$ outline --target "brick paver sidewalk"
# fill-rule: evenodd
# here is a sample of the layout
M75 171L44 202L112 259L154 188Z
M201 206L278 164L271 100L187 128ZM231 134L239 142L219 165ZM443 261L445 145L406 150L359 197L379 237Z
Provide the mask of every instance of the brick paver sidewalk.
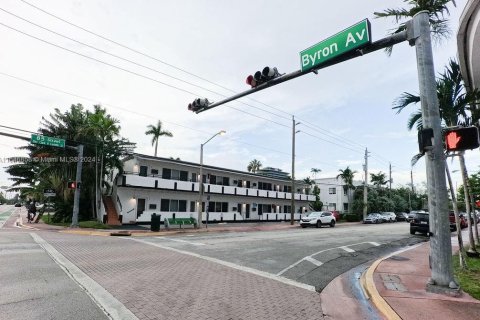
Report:
M135 314L140 319L307 319L323 319L320 303L319 293L313 292L205 260L126 239L110 238L104 237L67 235L42 232L41 236L90 277L106 289Z

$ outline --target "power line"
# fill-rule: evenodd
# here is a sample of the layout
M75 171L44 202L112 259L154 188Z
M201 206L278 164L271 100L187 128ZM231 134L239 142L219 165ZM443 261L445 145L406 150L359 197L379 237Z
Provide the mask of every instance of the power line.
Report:
M87 100L95 103L99 103L99 100L87 97L77 94L42 84L5 73L1 72L0 71L0 75L6 76L14 79L20 81L28 83L28 84L40 87L60 93L78 98ZM112 108L117 109L133 114L151 119L154 116L143 113L136 111L131 110L126 108L114 105L105 103L104 105ZM162 120L163 122L190 130L198 132L209 135L211 135L211 132L204 131L173 122L172 121ZM248 143L242 141L238 139L229 138L225 137L227 139L235 141L252 146L258 148L285 154L290 154L281 151ZM35 132L26 131L25 132L33 133Z
M71 22L47 11L24 0L20 0L31 7L72 26L97 37L133 52L158 62L219 87L231 92L236 93L236 91L197 75L193 73L145 53L113 40ZM119 56L79 41L39 25L19 16L0 8L3 11L20 19L57 35L114 57L158 73L193 86L224 97L225 95L176 77L167 74L150 67L140 64L136 62ZM62 49L82 56L110 66L159 83L178 90L197 96L199 96L189 91L134 72L108 63L85 55L83 55L41 39L6 25L1 24L16 31ZM320 128L309 122L296 117L304 123L311 124L306 126L329 137L338 141L345 142L352 146L359 145L363 150L364 146L333 133L325 129ZM263 117L232 107L229 108L286 127L287 126ZM239 102L247 106L260 110L285 119L289 119L261 108L251 105L239 100ZM280 109L264 103L260 101L249 98L251 100L273 109L289 115L293 115ZM336 139L335 135L340 137ZM348 148L346 149L353 150Z
M31 7L67 24L97 37L111 43L135 53L141 55L150 59L168 66L172 68L214 85L233 93L238 93L231 89L217 83L211 81L207 79L184 69L176 66L158 58L151 56L151 55L132 48L131 47L94 32L84 27L80 26L47 11L24 0L19 0ZM251 100L258 103L270 108L284 113L290 116L294 115L283 110L262 102L252 98L248 98ZM315 126L307 121L296 117L301 121L309 124ZM335 135L335 134L327 130L319 128L326 132L327 132L331 135ZM349 143L348 139L338 136L343 140ZM361 146L363 150L366 147L354 142L352 143ZM245 103L240 100L238 101L252 107L254 107ZM269 112L263 109L261 110L265 112Z

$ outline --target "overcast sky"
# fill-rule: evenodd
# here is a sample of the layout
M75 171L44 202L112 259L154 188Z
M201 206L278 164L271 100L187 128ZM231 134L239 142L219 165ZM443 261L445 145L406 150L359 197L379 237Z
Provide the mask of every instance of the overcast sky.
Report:
M296 178L311 176L311 168L322 169L318 177L333 177L348 166L357 171L356 180L364 179L362 168L365 146L370 152L369 173L387 172L391 162L394 186L408 184L410 179L410 160L418 151L416 132L409 132L406 126L409 115L419 106L408 108L398 116L391 108L393 102L402 92L419 93L415 50L406 43L396 45L390 57L380 51L293 80L200 114L189 112L186 105L197 97L206 97L213 101L248 89L245 79L250 74L268 65L277 67L280 72L287 73L300 69L299 52L365 18L370 20L373 40L382 39L395 25L393 20L373 19L373 12L404 6L401 0L375 1L344 0L340 2L307 0L299 1L235 1L45 0L3 0L0 4L0 125L36 132L42 118L57 108L65 110L72 104L80 103L87 107L100 103L121 123L121 135L138 144L135 152L154 155L150 137L145 135L146 126L162 120L165 128L173 133L173 138L160 138L158 156L198 162L200 145L221 129L228 133L211 141L204 148L204 163L243 171L254 157L266 165L291 173L291 156L292 114L300 122L296 139ZM434 47L435 71L441 72L449 58L457 56L456 37L459 17L467 1L457 0L457 8L451 7L452 39ZM21 142L0 135L0 185L11 185L4 170L6 157L25 155L15 148ZM413 168L414 183L420 186L426 180L424 159ZM472 172L478 170L479 151L467 151L467 165ZM139 54L61 21L56 16L151 57ZM87 47L29 23L19 17L55 32L91 46ZM11 28L49 42L55 46L15 31ZM105 52L133 61L136 65L110 55ZM451 164L453 172L459 168L456 161ZM453 173L454 180L459 181L458 171ZM51 14L40 11L25 1ZM0 127L3 132L15 132Z

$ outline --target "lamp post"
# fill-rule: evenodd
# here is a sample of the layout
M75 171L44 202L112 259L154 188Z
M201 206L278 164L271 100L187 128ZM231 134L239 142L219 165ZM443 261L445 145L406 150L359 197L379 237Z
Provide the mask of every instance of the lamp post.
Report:
M221 130L208 139L207 141L202 144L201 143L200 154L200 161L199 180L198 178L199 184L199 196L197 212L198 213L197 222L197 228L200 228L202 223L202 212L203 192L204 194L203 185L203 148L205 144L206 144L216 136L225 134L226 132L225 130Z

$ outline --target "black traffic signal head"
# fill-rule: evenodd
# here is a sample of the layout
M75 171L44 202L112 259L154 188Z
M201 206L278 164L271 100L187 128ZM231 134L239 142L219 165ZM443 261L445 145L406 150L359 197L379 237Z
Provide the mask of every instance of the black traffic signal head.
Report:
M449 151L459 151L478 148L480 144L479 139L478 128L474 126L470 127L467 127L451 129L447 129L444 134L446 150Z
M253 88L261 84L269 81L279 76L280 76L280 74L277 69L276 67L270 67L266 66L262 71L256 71L253 75L249 75L246 80L246 83L252 87Z
M210 103L207 98L196 98L192 103L188 104L188 110L195 112L208 106Z

